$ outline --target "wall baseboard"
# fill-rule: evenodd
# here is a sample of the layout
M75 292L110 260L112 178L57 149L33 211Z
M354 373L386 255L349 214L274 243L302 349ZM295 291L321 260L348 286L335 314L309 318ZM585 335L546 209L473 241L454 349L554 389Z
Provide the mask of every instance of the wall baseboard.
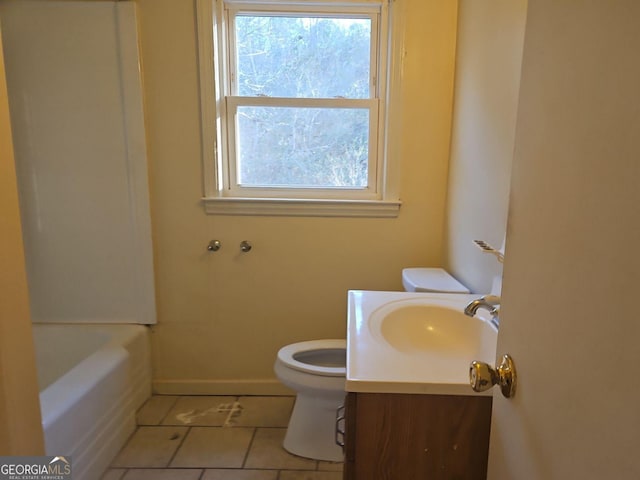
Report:
M187 380L156 379L152 382L153 388L153 393L163 395L277 395L275 396L295 395L294 391L288 388L275 379L224 380L191 379Z

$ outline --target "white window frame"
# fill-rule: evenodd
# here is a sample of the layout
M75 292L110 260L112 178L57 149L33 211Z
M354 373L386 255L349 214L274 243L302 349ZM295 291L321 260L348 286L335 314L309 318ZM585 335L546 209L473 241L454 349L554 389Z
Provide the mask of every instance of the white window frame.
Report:
M391 173L387 105L390 95L389 83L393 83L394 76L388 74L390 62L389 48L394 42L389 41L389 0L319 0L197 0L204 190L203 200L206 212L211 214L260 215L394 217L398 215L400 204ZM256 13L272 13L288 10L297 13L311 12L315 14L364 15L372 19L372 54L370 87L372 94L368 99L357 100L325 99L275 99L268 97L242 97L237 95L229 79L229 49L227 29L237 11ZM243 187L236 184L234 143L226 140L235 136L233 116L239 105L277 106L290 105L295 106L364 107L370 110L370 123L368 186L360 189L336 188Z

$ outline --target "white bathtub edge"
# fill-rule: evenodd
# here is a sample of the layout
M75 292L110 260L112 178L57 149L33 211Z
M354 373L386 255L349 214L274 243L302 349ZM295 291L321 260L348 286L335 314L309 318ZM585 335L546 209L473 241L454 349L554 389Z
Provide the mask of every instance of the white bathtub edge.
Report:
M151 396L151 376L149 331L146 327L134 325L95 325L90 328L98 332L108 332L111 339L40 393L46 453L50 455L67 455L72 457L74 480L96 480L101 476L135 429L135 411Z

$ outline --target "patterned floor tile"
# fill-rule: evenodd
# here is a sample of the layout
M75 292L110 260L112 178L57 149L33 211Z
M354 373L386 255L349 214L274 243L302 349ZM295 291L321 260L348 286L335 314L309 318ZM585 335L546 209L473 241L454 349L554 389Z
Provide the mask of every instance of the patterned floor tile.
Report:
M282 444L287 429L281 428L260 428L256 430L256 435L250 449L245 466L248 468L267 469L286 469L315 470L317 465L317 461L307 459L293 455L285 451Z
M280 474L279 480L342 480L342 473L338 472L320 472L298 471L281 471Z
M278 472L275 470L241 470L218 469L214 470L206 470L202 480L277 480L278 476Z
M181 443L188 429L186 427L160 426L143 426L138 429L112 463L112 467L166 467Z
M136 419L138 425L159 425L177 401L179 397L173 396L156 395L151 397L137 412Z
M293 407L295 397L280 396L266 397L247 397L239 397L238 402L242 408L241 412L232 422L236 425L240 426L263 427L287 427L288 423Z
M236 412L240 410L236 403L237 397L233 396L184 396L179 398L173 407L166 416L162 423L164 425L212 426L223 426L228 418L232 418Z
M130 469L126 474L122 480L199 480L202 473L202 469Z
M105 472L101 478L101 480L121 480L126 471L126 469L117 469L113 468L115 469L109 469Z
M254 433L254 428L192 427L187 437L171 463L171 467L231 468L242 468L246 454Z

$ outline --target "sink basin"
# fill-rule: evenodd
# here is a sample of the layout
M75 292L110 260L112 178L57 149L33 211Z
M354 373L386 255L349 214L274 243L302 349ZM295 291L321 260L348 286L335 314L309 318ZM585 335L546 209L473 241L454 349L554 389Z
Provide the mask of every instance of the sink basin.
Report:
M450 308L433 305L405 305L387 312L375 312L370 319L369 327L379 329L379 335L393 347L400 351L410 353L433 352L437 351L447 355L472 351L481 338L485 329L483 323L464 315L461 311Z
M481 310L474 318L463 314L464 307L480 295L393 292L350 291L349 297L347 374L347 391L390 393L424 393L466 395L476 395L468 385L468 369L471 361L479 360L494 364L497 335L496 329L491 325L489 314Z

